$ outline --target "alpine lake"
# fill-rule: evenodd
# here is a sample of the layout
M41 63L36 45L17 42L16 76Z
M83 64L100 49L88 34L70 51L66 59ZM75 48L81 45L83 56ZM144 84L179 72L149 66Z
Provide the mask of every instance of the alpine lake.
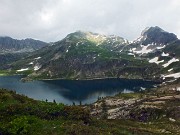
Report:
M46 80L36 81L26 82L22 82L21 79L23 76L18 75L16 76L0 76L0 88L4 88L15 91L19 94L22 94L29 97L37 100L41 100L51 102L55 101L59 103L63 103L68 105L72 105L73 103L78 104L89 104L95 102L100 97L113 96L119 93L137 92L138 91L143 90L147 88L153 88L157 83L155 82L142 80L140 79L106 79L84 80Z

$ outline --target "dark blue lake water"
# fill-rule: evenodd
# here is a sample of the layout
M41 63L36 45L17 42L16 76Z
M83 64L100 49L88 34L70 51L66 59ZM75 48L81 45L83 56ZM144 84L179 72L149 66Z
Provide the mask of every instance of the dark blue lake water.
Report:
M6 88L11 90L15 90L18 94L23 94L34 99L41 100L46 100L46 99L51 102L54 100L57 102L61 102L65 104L72 104L74 101L77 105L81 100L82 104L95 102L98 98L99 97L111 96L117 94L121 92L133 92L138 91L142 88L141 87L145 88L149 88L153 87L154 84L155 86L155 82L139 80L119 79L110 79L88 80L56 80L36 81L28 82L24 83L19 80L23 77L21 76L1 76L0 79L0 88Z

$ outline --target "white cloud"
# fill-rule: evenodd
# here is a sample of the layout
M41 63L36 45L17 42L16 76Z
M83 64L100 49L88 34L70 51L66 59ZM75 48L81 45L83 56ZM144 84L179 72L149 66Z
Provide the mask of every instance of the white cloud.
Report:
M178 15L180 14L180 5L179 0L112 0L62 0L25 0L0 0L0 35L6 35L11 36L15 38L23 38L30 37L47 41L54 41L59 40L66 36L69 33L78 30L97 32L107 34L113 34L121 36L130 40L137 38L142 30L143 29L148 26L159 26L168 31L176 34L180 37L180 19Z

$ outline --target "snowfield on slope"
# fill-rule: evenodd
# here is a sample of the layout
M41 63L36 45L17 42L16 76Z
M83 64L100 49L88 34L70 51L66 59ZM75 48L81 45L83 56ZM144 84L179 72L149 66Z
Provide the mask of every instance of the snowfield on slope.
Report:
M169 54L168 53L164 53L164 52L160 55L163 56L169 56Z
M169 72L173 70L174 69L172 68L167 71Z
M158 61L158 59L160 58L156 57L154 58L150 60L149 59L149 63L154 63L158 64L164 62L164 60Z
M153 51L153 49L149 49L147 48L151 45L150 44L146 46L142 45L141 46L142 49L138 51L134 50L131 50L135 53L140 54L145 54L149 53Z
M163 67L167 67L171 64L175 62L179 61L179 59L173 58L172 59L167 62L167 63L162 65Z
M34 66L34 71L36 71L40 69L42 67L40 66L36 66L38 65Z
M163 78L167 78L172 77L178 79L176 78L180 78L180 71L179 73L175 73L163 76Z
M16 71L19 72L30 70L29 69L29 68L26 68L22 69Z

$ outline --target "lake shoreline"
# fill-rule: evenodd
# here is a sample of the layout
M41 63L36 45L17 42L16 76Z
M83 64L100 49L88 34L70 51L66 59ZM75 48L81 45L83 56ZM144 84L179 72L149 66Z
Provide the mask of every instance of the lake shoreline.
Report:
M99 78L87 78L81 79L77 78L79 79L69 78L56 78L42 79L37 79L29 78L23 78L25 82L26 80L27 79L27 81L36 81L34 80L43 81L60 80L66 80L79 81L77 80L82 81L99 80L112 79L119 79L134 80L141 80L146 81L159 83L159 84L163 82L164 81L159 81L162 79L151 79L137 78L129 78L123 77L121 78L117 77L119 78L115 77L103 77Z
M20 73L18 74L14 73L16 74L11 73L7 74L9 73L7 72L3 73L0 73L0 77L3 76L24 76L22 79L23 82L28 82L37 80L39 81L54 80L74 80L72 81L78 80L82 81L89 80L96 80L111 79L123 79L136 80L151 81L159 83L160 83L164 82L160 79L162 78L155 78L157 79L151 78L148 79L146 78L137 77L135 78L131 77L133 78L127 77L120 77L122 78L118 77L105 77L89 78L46 78L48 79L44 78L36 78L30 77L26 74Z

